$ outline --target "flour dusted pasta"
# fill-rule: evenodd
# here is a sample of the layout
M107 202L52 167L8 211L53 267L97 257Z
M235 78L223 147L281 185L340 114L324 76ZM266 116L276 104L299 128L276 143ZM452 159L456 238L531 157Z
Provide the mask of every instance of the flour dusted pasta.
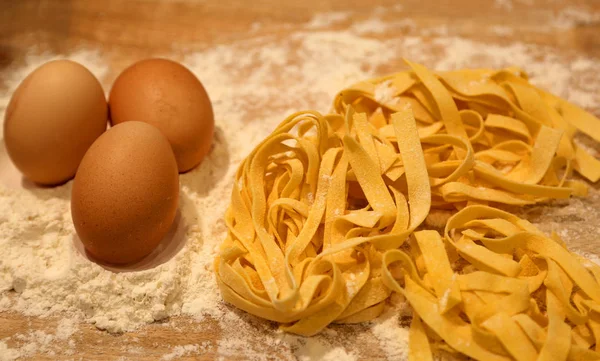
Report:
M392 291L403 294L414 310L410 333L411 360L431 360L433 349L444 349L482 360L597 360L600 354L595 352L600 336L600 268L568 251L557 237L547 237L528 222L497 208L503 205L524 205L586 193L586 184L569 178L573 170L592 181L600 179L600 162L573 143L574 132L581 131L600 141L600 121L581 109L530 85L519 69L454 71L435 74L419 64L407 62L412 70L359 83L340 92L334 102L334 114L324 115L311 111L295 113L286 119L240 164L225 220L229 231L214 265L223 299L248 312L280 323L283 330L310 337L331 323L358 323L378 317ZM432 208L454 210L443 232L423 229L423 223ZM375 96L383 86L390 97Z

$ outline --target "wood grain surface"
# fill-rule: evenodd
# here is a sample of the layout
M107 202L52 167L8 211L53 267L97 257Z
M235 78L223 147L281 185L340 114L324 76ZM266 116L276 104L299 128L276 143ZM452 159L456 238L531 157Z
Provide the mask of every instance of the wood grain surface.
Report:
M3 0L0 5L0 92L6 90L7 72L25 62L26 55L31 52L67 53L83 47L100 50L109 63L111 80L115 78L118 70L138 59L169 53L182 55L187 52L254 36L276 32L281 36L306 23L318 12L349 11L353 14L350 21L364 18L374 7L393 8L398 2L391 0L287 0L223 1L191 0L160 1L82 0ZM572 27L542 31L549 21L568 8L575 6L588 12L600 14L600 0L556 1L527 0L515 1L446 0L442 1L408 0L402 2L402 17L411 19L418 29L443 24L448 26L449 34L491 43L506 44L516 41L547 45L557 49L563 49L600 60L600 22L583 22ZM196 321L188 317L178 317L166 323L157 323L143 327L139 331L116 335L97 330L93 325L82 324L73 338L76 353L72 355L38 353L33 357L40 360L74 359L97 360L116 360L120 357L136 360L155 360L172 351L174 346L206 343L206 353L182 358L207 360L217 358L217 342L222 331L215 320ZM32 318L13 313L0 313L0 339L37 330L56 329L58 318ZM571 244L593 253L600 244L597 236L585 235L585 226ZM543 213L533 208L527 211L530 217L540 219L550 217L548 225L566 218L561 212L566 206L560 204L552 214ZM363 347L370 348L370 359L383 359L384 355L378 346L363 340ZM278 359L284 351L273 345L263 345L268 359ZM359 333L366 325L334 327L334 331ZM492 29L499 25L510 28L512 32L500 34ZM580 216L579 222L595 223L593 215ZM391 20L400 15L391 11L381 16L385 20ZM226 359L245 359L244 354L227 355ZM261 27L250 34L249 29L259 22ZM9 346L19 346L18 340L11 339ZM600 205L598 197L591 203L597 209ZM248 318L247 322L262 323L258 319ZM253 341L260 345L260 335ZM402 36L401 32L392 35Z

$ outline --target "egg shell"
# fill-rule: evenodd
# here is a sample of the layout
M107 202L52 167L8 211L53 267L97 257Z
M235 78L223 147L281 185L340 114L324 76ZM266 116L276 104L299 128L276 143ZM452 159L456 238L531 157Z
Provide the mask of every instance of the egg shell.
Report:
M179 193L179 177L176 161L169 143L162 133L155 127L146 123L134 121L121 124L111 128L96 140L85 155L77 172L72 189L71 210L73 221L76 231L87 251L96 258L109 263L119 264L130 263L140 259L152 252L168 232L176 215Z
M112 124L119 124L128 121L137 120L147 122L159 128L168 139L176 156L179 172L185 172L197 166L208 153L211 146L214 129L214 117L211 102L202 84L194 74L182 65L176 62L164 59L147 59L134 64L122 72L114 83L109 96L110 117Z
M46 63L27 76L15 91L6 110L4 125L4 139L8 155L19 170L28 178L34 182L46 185L60 184L72 178L75 174L81 160L87 150L96 139L106 130L108 117L108 107L104 92L100 84L93 74L82 65L68 60L58 60Z

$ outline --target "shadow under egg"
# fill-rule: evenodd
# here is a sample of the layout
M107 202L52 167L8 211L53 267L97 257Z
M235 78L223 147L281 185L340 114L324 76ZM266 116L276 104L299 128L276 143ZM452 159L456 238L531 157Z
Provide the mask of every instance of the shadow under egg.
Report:
M223 129L218 125L216 125L211 148L209 152L204 158L201 163L194 168L186 172L180 174L180 181L181 185L187 187L199 197L206 197L210 192L226 175L231 165L230 151L228 142Z
M73 245L80 255L86 259L97 264L107 270L117 273L142 271L154 268L167 262L177 255L183 248L186 242L186 237L187 227L179 209L178 209L172 225L169 231L152 252L140 260L133 263L123 265L107 263L95 257L86 250L78 235L73 232Z
M0 150L0 182L8 188L13 189L18 189L23 188L27 189L34 188L35 184L24 177L22 175L12 162L8 155L8 153L5 146L4 139L2 139L2 144Z
M9 189L22 189L27 191L41 199L57 198L68 199L67 195L70 191L65 193L57 190L69 183L73 179L71 178L59 184L51 185L44 185L35 183L26 177L19 171L11 160L5 146L4 140L2 139L0 147L0 184L1 184Z

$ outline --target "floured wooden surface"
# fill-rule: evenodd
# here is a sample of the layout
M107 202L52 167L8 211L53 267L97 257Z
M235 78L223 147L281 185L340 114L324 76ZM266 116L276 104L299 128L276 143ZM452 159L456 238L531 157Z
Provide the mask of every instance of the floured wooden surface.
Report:
M150 3L120 10L117 3L108 2L106 13L116 19L127 12L139 11L139 19L126 24L121 36L117 36L107 19L90 17L84 6L73 5L72 31L66 38L48 24L40 49L74 54L82 43L94 54L94 60L105 67L102 79L106 90L123 67L136 59L152 55L168 56L182 61L198 74L221 111L223 139L255 142L266 134L292 110L311 108L326 111L336 91L356 80L395 71L402 66L401 56L420 62L434 69L519 65L531 74L534 82L600 115L600 52L595 35L599 29L600 8L594 2L560 3L535 7L538 2L497 1L487 9L477 10L471 2L459 1L450 10L416 2L397 7L375 7L372 2L357 5L356 9L341 8L333 1L329 9L315 3L314 12L293 16L292 5L271 5L245 12L227 12L227 6L206 8L196 16L209 16L212 28L204 32L191 13L194 5L186 2L176 6ZM317 338L305 339L278 333L274 325L220 304L212 316L192 315L174 316L123 334L109 334L83 322L71 323L62 316L44 318L23 316L14 312L0 312L0 338L8 349L36 359L136 359L288 359L340 358L353 359L404 359L409 318L408 312L390 312L371 324L352 326L333 326ZM595 185L587 198L516 210L518 214L532 221L545 232L556 231L575 250L596 255L600 233L600 186ZM6 90L15 81L14 76L26 63L27 38L16 33L3 42L15 61L0 74ZM237 118L252 125L238 132L224 118ZM231 150L227 163L234 168L244 155ZM240 21L231 26L216 15L223 13ZM210 182L219 179L200 170L197 175ZM586 138L581 140L590 148L600 149ZM16 14L27 14L26 10L15 9ZM149 29L143 38L141 28ZM154 12L167 15L155 18Z

